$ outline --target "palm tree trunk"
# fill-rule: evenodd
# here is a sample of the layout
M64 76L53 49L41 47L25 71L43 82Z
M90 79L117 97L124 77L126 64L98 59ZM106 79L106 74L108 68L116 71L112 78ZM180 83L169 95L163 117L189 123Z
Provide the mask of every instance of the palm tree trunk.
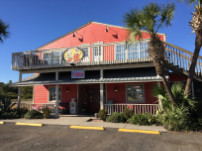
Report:
M193 77L195 73L195 69L197 61L199 55L200 49L202 45L202 37L201 32L197 32L196 35L195 44L195 48L191 63L188 73L188 76L185 89L185 95L188 95L190 93L192 81L193 81Z
M165 77L166 76L161 76L161 77L163 81L164 86L168 95L170 99L173 104L176 104L175 99L172 92L171 93L171 89Z

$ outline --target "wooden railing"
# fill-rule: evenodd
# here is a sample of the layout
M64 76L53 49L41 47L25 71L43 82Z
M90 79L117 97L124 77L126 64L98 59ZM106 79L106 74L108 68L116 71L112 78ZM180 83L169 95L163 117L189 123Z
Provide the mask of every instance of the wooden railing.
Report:
M147 51L148 47L148 40L134 43L118 42L120 43L112 43L80 46L84 53L84 56L80 62L73 64L75 66L85 66L109 64L123 64L127 63L146 62L153 62ZM72 67L72 63L67 63L67 61L63 60L63 53L70 48L59 48L57 49L39 50L23 52L15 53L12 54L12 70L39 69L44 68L65 67ZM189 51L169 43L163 41L166 47L164 58L171 67L176 67L186 73L188 71L191 64L193 53ZM199 55L197 62L195 70L195 75L202 79L202 57Z
M115 64L132 63L137 62L151 62L152 60L147 52L148 46L148 41L142 41L137 43L129 44L124 42L114 43L100 44L94 45L80 46L84 53L84 56L80 62L74 64L74 66L87 66L92 65ZM68 62L63 59L63 53L70 48L59 48L57 49L39 50L23 52L15 53L12 54L12 68L13 70L36 69L44 68L65 67L72 67L72 63L66 63Z
M175 67L182 70L182 72L184 72L186 74L190 67L192 60L193 53L189 51L174 45L166 42L164 42L166 48L165 55L165 59L171 67L173 69L172 67ZM195 69L195 76L199 77L197 78L202 78L202 56L199 56L197 62Z
M141 114L143 113L156 114L156 112L159 108L159 105L157 104L104 104L104 108L107 110L108 114L112 114L114 112L123 112L125 108L128 108L133 110L134 112L134 114L140 113Z

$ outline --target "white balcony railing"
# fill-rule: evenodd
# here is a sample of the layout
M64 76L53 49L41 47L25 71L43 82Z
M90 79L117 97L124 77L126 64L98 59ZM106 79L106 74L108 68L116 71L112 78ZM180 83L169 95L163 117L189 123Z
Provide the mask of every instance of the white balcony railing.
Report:
M78 47L83 50L84 56L81 60L80 62L73 64L69 63L63 59L63 55L66 50L71 49L69 48L60 48L56 49L40 50L29 51L25 52L13 53L12 56L12 68L13 70L36 69L46 68L63 67L71 67L72 65L77 66L99 65L108 64L119 64L123 63L144 62L151 62L152 60L147 52L148 46L148 41L143 41L131 44L125 43L113 43L103 44L89 45L85 45Z
M107 110L108 114L112 114L114 112L123 112L125 108L128 108L133 110L134 112L134 114L140 113L141 114L143 113L156 114L156 111L159 110L159 105L157 104L104 104L104 108Z

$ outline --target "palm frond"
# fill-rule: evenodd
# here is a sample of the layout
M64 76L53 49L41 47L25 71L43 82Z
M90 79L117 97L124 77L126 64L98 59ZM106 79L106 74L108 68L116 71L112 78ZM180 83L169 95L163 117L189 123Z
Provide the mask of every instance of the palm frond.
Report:
M3 42L3 38L7 38L9 33L8 34L7 28L8 30L8 25L6 24L0 19L0 41Z

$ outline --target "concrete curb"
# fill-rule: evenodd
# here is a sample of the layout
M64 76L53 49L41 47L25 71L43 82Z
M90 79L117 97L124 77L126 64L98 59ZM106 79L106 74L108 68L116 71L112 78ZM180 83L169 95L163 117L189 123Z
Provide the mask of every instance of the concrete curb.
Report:
M82 129L95 130L104 130L104 127L96 127L82 126L72 126L72 125L68 128L75 129Z
M43 125L44 124L31 123L15 123L15 125L26 126L37 126L42 127Z
M118 132L125 132L138 133L152 134L160 135L160 132L158 131L153 131L143 130L129 129L118 129Z

